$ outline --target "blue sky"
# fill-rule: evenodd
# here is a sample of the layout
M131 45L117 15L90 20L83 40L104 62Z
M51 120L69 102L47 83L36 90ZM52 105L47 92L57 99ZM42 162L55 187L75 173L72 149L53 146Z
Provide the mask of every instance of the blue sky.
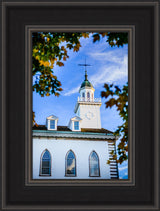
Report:
M103 87L104 83L112 83L121 87L128 82L128 45L124 45L123 47L110 47L106 41L106 38L102 38L99 42L93 43L92 35L88 38L81 38L80 41L82 46L78 52L73 52L72 50L68 50L69 59L65 61L63 67L54 66L54 73L61 82L63 90L59 97L55 97L54 95L47 97L40 97L40 95L34 92L33 95L33 110L36 116L36 122L39 124L45 124L46 118L52 114L59 118L58 125L68 125L70 118L74 116L74 107L76 103L77 99L79 95L78 91L81 84L84 80L84 75L85 71L84 67L77 65L80 64L84 64L86 57L86 62L92 66L87 67L88 79L91 82L95 89L95 97L100 97L100 93L105 89ZM102 98L101 115L101 119L102 127L112 131L115 131L120 124L122 124L122 121L118 114L115 107L106 109L104 104L106 100ZM129 163L125 162L121 165L119 165L119 178L127 178L128 172L128 164Z

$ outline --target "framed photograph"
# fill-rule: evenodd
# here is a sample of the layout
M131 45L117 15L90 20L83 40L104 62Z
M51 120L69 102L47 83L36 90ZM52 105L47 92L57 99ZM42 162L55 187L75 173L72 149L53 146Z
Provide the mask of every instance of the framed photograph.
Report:
M98 27L98 31L106 30L103 32L76 32L84 29L72 26L73 32L62 32L51 27L52 31L44 32L39 32L32 27L30 35L32 42L32 73L33 93L32 97L33 113L33 121L31 151L32 168L31 173L33 182L38 179L43 181L50 180L62 180L66 184L67 180L78 180L81 185L80 179L89 183L88 179L94 181L98 179L98 185L101 182L108 184L124 179L128 181L128 157L132 160L133 150L133 141L131 137L129 147L132 149L131 156L128 156L128 39L133 44L132 37L135 29L118 27L110 29L111 31L106 31L108 27ZM133 81L133 71L130 70L130 81ZM92 64L86 63L86 57ZM65 30L70 31L70 27L65 27ZM95 27L88 26L89 31ZM115 105L116 109L108 109L114 107ZM133 117L130 123L133 124ZM129 50L132 48L130 43ZM100 96L105 98L103 101ZM130 166L131 172L133 166ZM129 104L133 104L132 100ZM101 90L104 86L104 91ZM104 128L105 126L109 129Z
M102 210L159 210L159 72L159 1L133 2L108 1L100 2L61 2L50 1L32 2L3 2L2 4L2 73L1 77L2 89L2 141L1 145L2 153L2 163L1 167L2 179L1 186L2 196L1 210L11 209L30 210Z

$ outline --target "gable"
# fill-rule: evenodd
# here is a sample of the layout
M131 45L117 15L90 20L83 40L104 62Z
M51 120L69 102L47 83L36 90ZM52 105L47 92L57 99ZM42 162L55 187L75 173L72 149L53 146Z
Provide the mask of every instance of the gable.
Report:
M47 116L47 120L58 120L58 117L54 116L56 115L52 115L48 117Z
M76 116L70 119L73 121L81 121L82 119L80 117Z

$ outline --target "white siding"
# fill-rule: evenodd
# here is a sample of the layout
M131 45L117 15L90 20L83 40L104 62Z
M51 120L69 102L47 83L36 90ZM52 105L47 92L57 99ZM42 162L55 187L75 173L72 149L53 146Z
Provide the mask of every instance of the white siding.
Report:
M45 138L33 138L33 179L110 179L110 165L107 164L108 156L108 142L99 140L95 141L85 140L69 140L59 139L57 140L54 138L49 139ZM46 149L48 149L51 154L52 159L51 164L51 176L49 177L45 177L39 176L40 161L41 153ZM65 158L66 154L70 149L75 153L76 157L76 177L65 177ZM90 153L94 150L97 153L99 157L100 173L100 177L89 177L89 157Z
M100 129L101 127L101 123L100 110L100 106L98 105L94 105L80 104L79 107L78 111L80 115L79 115L82 120L81 124L81 128L93 128ZM88 112L89 113L91 114L89 118Z

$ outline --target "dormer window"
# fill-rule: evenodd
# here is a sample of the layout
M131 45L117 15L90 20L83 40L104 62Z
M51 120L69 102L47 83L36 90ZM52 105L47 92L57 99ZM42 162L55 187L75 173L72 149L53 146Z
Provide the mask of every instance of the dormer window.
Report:
M81 123L82 119L78 116L74 116L76 117L71 118L68 126L72 131L81 131Z
M46 121L46 125L48 130L57 130L57 126L58 118L56 116L52 115L52 116L47 117Z
M74 124L74 130L79 130L79 121L75 121Z
M55 129L55 120L50 120L50 129Z

